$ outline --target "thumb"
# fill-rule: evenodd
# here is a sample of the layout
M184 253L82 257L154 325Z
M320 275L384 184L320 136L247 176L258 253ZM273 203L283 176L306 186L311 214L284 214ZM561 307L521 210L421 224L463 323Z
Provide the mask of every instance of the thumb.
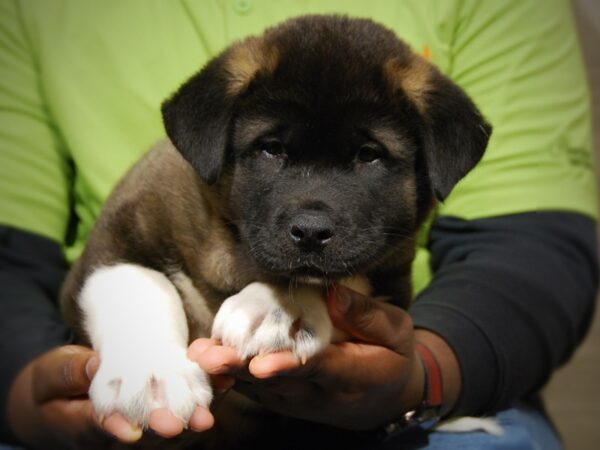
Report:
M342 285L336 285L328 291L327 302L328 310L333 323L336 327L347 333L357 340L367 343L386 347L400 354L411 347L406 345L412 343L413 335L413 324L408 312L394 305L365 296Z
M97 364L97 354L88 348L80 346L68 345L50 351L39 357L33 368L33 380L32 385L34 397L37 403L41 403L56 399L68 398L86 394L89 388L90 380L88 373L88 362L90 367Z

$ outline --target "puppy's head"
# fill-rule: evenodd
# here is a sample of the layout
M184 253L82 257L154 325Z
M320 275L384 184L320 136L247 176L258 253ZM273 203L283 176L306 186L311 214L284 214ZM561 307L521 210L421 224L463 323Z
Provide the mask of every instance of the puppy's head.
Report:
M436 199L443 200L457 183L482 157L491 129L463 91L422 58L412 53L392 32L368 20L328 16L310 16L290 20L258 37L251 37L227 49L187 83L163 105L164 122L170 139L208 185L227 179L229 209L244 244L264 271L288 277L321 277L336 278L371 269L413 240L417 229Z

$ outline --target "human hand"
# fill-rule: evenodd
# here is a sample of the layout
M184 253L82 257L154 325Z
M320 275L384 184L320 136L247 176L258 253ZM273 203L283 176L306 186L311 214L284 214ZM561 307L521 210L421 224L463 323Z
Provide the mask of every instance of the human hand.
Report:
M415 351L413 324L407 312L393 305L371 299L341 286L327 300L328 310L334 325L349 335L352 341L332 345L303 364L289 351L256 356L247 365L237 357L234 349L217 345L206 340L198 340L191 345L189 355L209 374L237 373L236 389L267 407L281 414L350 429L371 429L401 417L404 412L414 409L421 401L423 393L424 373ZM202 352L196 352L196 346L202 347Z
M94 352L84 347L70 345L51 350L39 356L30 362L17 374L9 392L7 407L7 418L13 432L18 439L29 447L38 448L69 448L82 441L99 443L107 439L107 435L103 434L99 423L86 396L90 381L87 372L94 370L98 360Z
M123 416L117 413L109 416L100 421L94 412L87 394L91 380L97 369L99 362L97 354L86 347L68 345L50 351L36 358L24 367L16 377L9 392L7 408L8 420L13 432L20 441L33 448L67 448L77 446L84 448L100 446L110 440L110 435L124 442L132 442L141 438L143 432L139 427L129 424ZM183 429L183 424L166 410L156 410L151 414L150 427L159 435L169 437L179 434ZM213 423L211 414L206 410L195 411L189 424L191 428L200 431L210 428Z

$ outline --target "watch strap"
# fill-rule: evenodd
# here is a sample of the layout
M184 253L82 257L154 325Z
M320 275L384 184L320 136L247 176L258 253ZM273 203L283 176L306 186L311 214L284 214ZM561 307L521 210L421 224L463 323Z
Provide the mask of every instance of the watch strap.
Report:
M404 414L400 420L388 424L384 427L381 436L384 441L417 427L426 430L430 429L438 423L440 419L440 413L443 402L443 383L441 369L434 355L427 346L417 341L415 348L424 369L424 378L423 399L417 408Z
M436 407L441 409L443 401L443 383L441 371L439 364L437 360L429 348L418 341L415 346L423 364L425 375L425 380L424 397L423 402L425 406L431 408Z

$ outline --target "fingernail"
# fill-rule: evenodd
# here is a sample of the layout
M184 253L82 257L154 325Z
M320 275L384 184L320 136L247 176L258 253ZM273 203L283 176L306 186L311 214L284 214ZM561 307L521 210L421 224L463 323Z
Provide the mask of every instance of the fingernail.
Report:
M98 356L91 356L88 360L85 366L85 371L89 381L90 380L91 380L95 371L97 368L99 363L99 359Z
M137 441L142 438L143 431L141 427L137 427L132 425L126 430L124 430L126 435L127 436L125 436L127 440L133 442Z
M102 421L102 425L105 431L122 441L132 443L141 439L143 432L142 428L137 424L132 424L120 413L112 413L103 420Z

